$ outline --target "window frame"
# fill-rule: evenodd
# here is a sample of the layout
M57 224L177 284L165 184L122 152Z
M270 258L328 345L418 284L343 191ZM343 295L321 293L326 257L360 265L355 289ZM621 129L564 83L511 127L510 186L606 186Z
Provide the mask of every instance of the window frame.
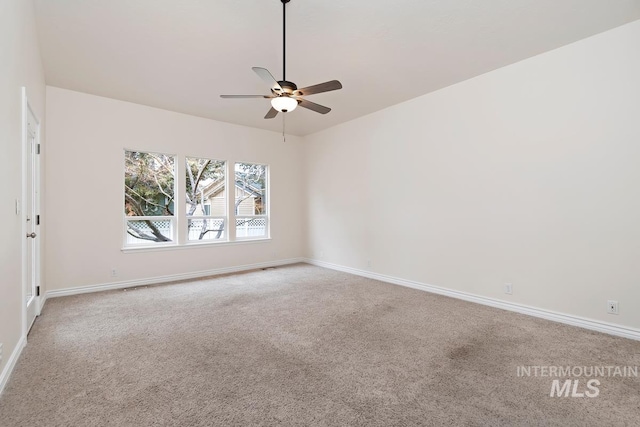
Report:
M123 209L126 203L126 188L125 184L126 176L126 156L127 152L131 152L160 155L166 156L173 159L173 200L174 210L173 215L161 215L127 216L125 211L121 210L123 217L123 249L143 249L164 248L178 245L179 241L178 224L179 224L176 206L178 206L179 196L177 189L178 185L178 155L158 151L124 148L123 152L124 158L123 164L122 182L123 188L121 209ZM138 243L128 243L128 221L153 221L170 220L171 240L167 242L161 242L145 243L143 239Z
M186 212L182 212L184 218L184 245L209 245L222 244L230 242L230 225L228 196L225 201L225 216L213 215L203 215L199 216L187 215ZM213 240L189 240L189 219L223 219L225 226L222 238ZM228 193L229 175L229 161L202 156L193 156L185 155L183 164L186 172L187 163L187 159L204 159L224 163L224 191ZM185 203L186 204L187 183L185 181L183 186Z
M133 149L125 148L122 154L126 156L126 151L166 155L174 159L174 216L140 217L128 216L124 213L123 229L122 252L142 252L157 251L242 244L258 243L271 240L271 164L260 162L235 160L230 156L225 159L220 158L216 159L207 155L188 155L183 153L171 154L145 149ZM227 194L225 211L226 217L214 215L198 216L188 216L184 206L186 206L186 162L188 158L206 159L225 162L225 190ZM239 163L257 165L265 167L265 189L264 196L267 200L265 214L255 215L235 215L235 196L236 192L235 165ZM138 218L170 219L172 228L172 241L134 244L127 244L127 222ZM211 240L189 240L189 219L225 219L224 238ZM251 236L237 237L237 220L245 218L260 218L265 220L265 234L258 236ZM122 179L126 176L125 162L123 162ZM123 203L120 207L124 207L125 189L123 184ZM232 191L230 191L230 183L232 183ZM233 180L230 176L233 172Z
M233 170L234 176L233 206L229 212L233 214L234 234L235 241L245 241L269 239L271 238L270 224L270 211L271 207L270 186L270 167L268 164L257 162L235 161ZM261 166L265 167L265 187L264 196L267 202L266 205L265 213L260 215L243 215L235 213L235 197L236 173L235 166L240 163ZM264 218L266 222L265 225L265 234L261 236L251 236L237 237L237 223L238 219L244 219L246 218Z

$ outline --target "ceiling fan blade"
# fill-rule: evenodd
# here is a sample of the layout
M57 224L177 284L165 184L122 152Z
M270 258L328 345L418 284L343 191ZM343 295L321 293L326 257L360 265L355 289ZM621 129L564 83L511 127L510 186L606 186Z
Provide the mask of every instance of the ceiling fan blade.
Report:
M304 99L297 99L301 102L299 102L299 106L303 107L322 114L326 114L330 112L331 108L326 107L312 102Z
M268 98L273 98L273 96L265 95L220 95L221 98L241 99L248 98L265 98L270 99Z
M342 84L336 80L330 81L315 85L300 89L295 92L296 96L305 96L309 95L337 90L342 88Z
M267 69L259 67L252 67L252 70L268 84L272 90L276 90L277 91L282 92L283 89L272 75Z
M271 119L276 117L278 113L278 111L272 107L271 108L267 113L264 118L267 119Z

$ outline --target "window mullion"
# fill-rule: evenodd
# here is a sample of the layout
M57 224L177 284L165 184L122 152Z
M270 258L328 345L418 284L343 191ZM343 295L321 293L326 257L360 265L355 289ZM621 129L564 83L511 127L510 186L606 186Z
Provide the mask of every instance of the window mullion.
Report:
M176 235L177 241L179 245L185 244L187 240L186 219L186 213L184 207L186 204L185 159L185 155L177 155L176 160L175 175L174 179L175 187L175 210L174 215L175 219Z
M227 194L227 213L228 223L227 230L228 228L229 241L236 241L236 226L235 203L236 186L235 183L235 161L231 160L227 162L226 168L226 188L228 189Z

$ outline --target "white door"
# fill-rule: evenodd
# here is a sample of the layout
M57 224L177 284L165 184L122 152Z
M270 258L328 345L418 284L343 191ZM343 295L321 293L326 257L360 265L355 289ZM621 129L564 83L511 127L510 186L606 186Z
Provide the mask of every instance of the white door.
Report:
M40 248L39 225L40 221L39 214L39 153L40 149L39 142L39 122L27 104L26 111L25 142L24 152L25 156L24 187L24 207L23 216L25 223L25 237L26 241L24 254L24 302L26 306L26 334L31 327L40 308L39 290L40 270Z

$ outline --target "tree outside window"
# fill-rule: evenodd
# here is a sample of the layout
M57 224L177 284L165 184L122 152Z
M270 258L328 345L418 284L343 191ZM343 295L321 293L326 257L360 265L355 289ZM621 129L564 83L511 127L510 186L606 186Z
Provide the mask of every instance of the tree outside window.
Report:
M226 163L222 161L187 157L186 162L186 176L185 180L186 188L186 210L189 241L208 241L225 239L226 209Z
M133 245L140 244L173 242L175 238L173 229L174 215L174 209L175 157L164 154L130 151L125 151L125 197L124 204L126 227L126 243Z

